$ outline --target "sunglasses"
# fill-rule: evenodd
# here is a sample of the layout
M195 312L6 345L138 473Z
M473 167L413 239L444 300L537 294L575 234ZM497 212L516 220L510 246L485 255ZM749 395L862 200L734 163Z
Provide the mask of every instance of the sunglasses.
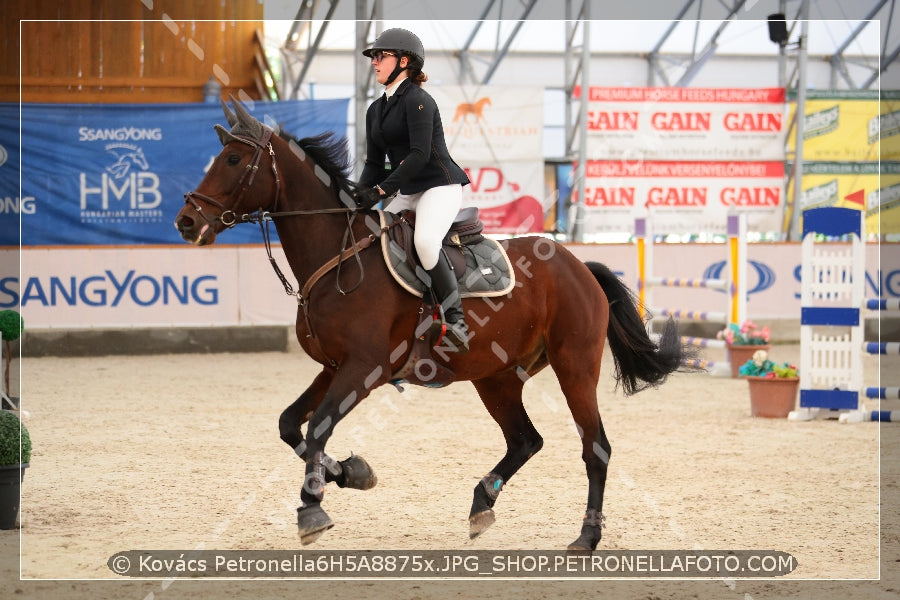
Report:
M380 62L386 57L396 57L397 53L390 51L383 51L379 50L371 54L372 60L376 62Z

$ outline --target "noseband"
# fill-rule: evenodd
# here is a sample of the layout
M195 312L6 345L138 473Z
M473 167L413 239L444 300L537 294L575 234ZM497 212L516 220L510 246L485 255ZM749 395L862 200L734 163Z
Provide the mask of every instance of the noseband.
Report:
M246 192L252 187L254 179L259 169L259 165L264 148L268 151L275 184L273 210L277 202L280 192L280 180L275 159L274 150L270 141L273 131L270 127L263 127L263 134L259 140L231 135L237 140L254 148L254 154L240 178L235 185L235 189L241 188L233 205L238 205ZM232 210L227 208L219 201L209 196L192 190L184 195L185 202L191 205L202 218L210 225L217 220L227 227L232 228L239 222L260 222L265 219L267 213L261 208L253 213L244 213L239 216ZM206 216L198 200L215 207L220 211L219 216L211 219Z

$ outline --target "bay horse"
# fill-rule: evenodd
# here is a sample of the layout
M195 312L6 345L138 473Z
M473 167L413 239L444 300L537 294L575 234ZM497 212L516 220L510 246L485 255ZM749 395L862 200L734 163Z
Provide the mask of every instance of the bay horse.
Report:
M231 129L214 125L224 147L196 189L188 193L174 223L184 240L198 246L212 244L219 233L240 223L258 223L271 261L287 292L297 296L296 336L304 351L323 367L310 385L279 417L280 436L306 464L297 519L302 544L310 544L334 524L322 507L325 484L368 490L378 481L370 465L357 454L339 462L324 452L337 423L376 388L388 383L406 357L422 300L401 288L392 278L380 252L365 248L384 232L373 226L377 212L358 208L352 197L355 185L348 177L350 162L346 141L330 133L298 140L260 123L237 101L233 111L222 102ZM457 381L471 381L489 414L501 428L507 447L505 455L475 487L469 518L470 538L481 534L496 520L493 508L503 486L544 443L524 409L522 391L527 380L549 365L554 371L580 435L588 482L587 502L579 537L567 547L570 552L593 552L602 536L604 491L611 448L600 417L596 393L605 341L609 340L617 382L627 395L658 384L679 368L685 351L671 318L657 342L649 337L632 293L604 264L581 262L562 245L542 237L520 237L506 241L517 284L511 293L499 299L465 298L463 304L471 330L469 353L451 353L448 360ZM272 258L267 227L273 221L291 272L302 289L295 291Z

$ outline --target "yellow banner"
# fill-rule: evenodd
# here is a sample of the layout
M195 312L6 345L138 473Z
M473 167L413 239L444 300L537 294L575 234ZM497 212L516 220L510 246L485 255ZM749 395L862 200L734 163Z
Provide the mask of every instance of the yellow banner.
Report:
M843 207L866 211L866 227L869 234L887 234L900 233L900 163L881 163L881 174L878 163L829 163L808 163L804 165L801 202L802 210L827 206ZM788 197L793 200L793 186L789 186Z
M878 161L880 144L884 141L880 135L880 103L877 91L835 91L813 90L808 93L805 110L803 154L806 161ZM788 137L789 154L796 151L795 133L794 129ZM793 122L796 102L790 104L789 122Z
M879 117L877 122L881 147L881 161L900 161L900 91L893 90L891 91L882 91Z
M867 229L872 232L878 231L882 234L895 234L900 233L900 163L896 162L886 163L882 162L881 169L880 185L877 192L867 196ZM873 229L877 225L880 229Z

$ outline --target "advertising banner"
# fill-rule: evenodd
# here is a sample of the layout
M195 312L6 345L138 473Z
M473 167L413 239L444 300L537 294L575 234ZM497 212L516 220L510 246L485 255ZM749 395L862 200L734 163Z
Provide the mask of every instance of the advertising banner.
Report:
M900 234L900 162L881 162L881 174L877 190L866 193L867 228L871 231L878 231L882 234ZM878 230L873 229L877 224Z
M803 153L805 161L879 161L879 146L889 138L900 134L897 126L891 127L891 122L896 120L896 116L889 113L879 115L880 105L877 90L808 90L805 104ZM795 135L788 136L788 148L793 153L796 147ZM796 101L790 104L791 120L796 109Z
M867 212L866 225L868 233L877 233L880 227L883 234L891 231L878 221L885 218L895 220L898 215L893 214L898 204L897 191L890 189L891 185L890 180L880 175L878 163L866 162L813 162L804 164L804 169L800 207L804 210L829 206L835 206L863 210ZM794 189L789 189L788 195L792 199ZM892 193L895 197L891 203Z
M58 329L273 325L293 325L297 314L297 301L285 293L269 265L262 246L250 245L238 247L187 247L22 249L22 281L13 269L0 276L0 309L20 309L28 329ZM801 244L797 243L761 243L748 245L748 280L744 286L748 294L748 314L749 318L799 318ZM676 276L684 278L722 277L727 258L726 244L685 244L658 244L654 254L654 273L659 276ZM897 244L866 244L866 297L900 298L900 252L896 251ZM580 244L566 246L580 259L606 263L630 286L636 285L637 262L635 244ZM729 299L723 290L665 287L652 289L652 301L656 306L677 307L699 311L724 311ZM18 261L18 250L0 250L0 264ZM274 255L282 268L286 267L280 247L273 246Z
M464 187L464 206L478 206L487 233L518 233L543 231L544 195L543 164L543 87L442 86L429 89L440 109L447 144L454 159L467 173L472 184Z
M20 217L22 245L108 245L171 244L181 241L172 223L183 204L183 194L195 188L222 147L212 125L226 123L219 104L188 104L120 105L62 105L0 104L0 177L0 196L3 200L0 215L0 245L18 245ZM255 103L248 107L257 119L301 137L332 131L343 137L346 133L348 99ZM231 243L259 242L259 231L249 227L235 229L230 236ZM21 160L21 190L19 174Z
M870 122L870 135L877 135L880 143L881 161L900 161L900 90L882 90L877 121Z
M587 123L587 157L593 160L615 160L776 161L784 159L784 137L787 123L784 88L700 88L590 87ZM576 98L580 98L580 87L574 93Z
M22 251L22 278L16 294L7 288L0 296L0 303L8 304L19 298L23 319L34 328L127 328L137 326L238 324L239 313L236 248L203 249L186 247L182 249L158 248L127 249L109 248L32 249Z
M783 192L784 165L780 162L698 162L644 161L631 163L623 161L590 161L586 164L585 229L592 232L611 233L634 231L634 218L647 217L653 218L653 230L657 233L725 233L728 213L743 213L747 215L748 229L756 231L780 231L784 203Z
M45 329L230 326L288 324L295 320L297 300L287 295L269 264L262 245L193 247L185 245L169 247L97 248L24 248L21 253L21 277L16 271L5 272L0 279L0 309L19 308L29 328ZM274 245L272 254L286 272L288 266L279 245ZM18 250L0 251L0 257L19 255Z

